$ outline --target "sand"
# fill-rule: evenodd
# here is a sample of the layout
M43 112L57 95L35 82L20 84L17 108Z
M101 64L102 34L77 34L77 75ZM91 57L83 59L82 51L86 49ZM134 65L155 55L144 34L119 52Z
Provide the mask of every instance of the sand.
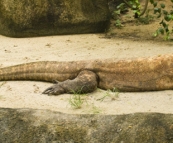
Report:
M120 38L107 39L104 34L85 34L83 35L52 36L45 37L25 38L12 38L0 36L1 43L0 50L0 67L4 67L28 62L43 61L43 60L50 61L73 61L93 59L105 59L110 58L125 59L143 57L150 57L165 54L173 54L172 42L162 42L146 41L131 39L118 39ZM83 104L78 110L71 106L70 102L76 95L65 94L57 96L49 96L41 94L44 89L52 85L51 83L30 81L9 81L5 82L0 82L0 108L22 108L45 109L72 114L90 114L94 113L103 114L125 114L139 112L150 112L169 113L173 113L173 90L150 92L112 93L112 92L99 89L93 93L81 96Z

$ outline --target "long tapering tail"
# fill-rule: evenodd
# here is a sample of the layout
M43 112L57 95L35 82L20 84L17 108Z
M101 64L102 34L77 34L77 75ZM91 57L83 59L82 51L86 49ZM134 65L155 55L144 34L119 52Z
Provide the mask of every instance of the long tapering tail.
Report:
M1 68L0 71L0 81L17 80L28 80L43 81L47 81L52 82L50 81L57 79L55 80L63 81L68 79L72 79L76 77L77 75L77 74L76 70L72 71L67 71L69 70L65 68L67 67L68 68L67 62L65 65L64 62L47 61L43 61L41 62L36 62L23 64L9 67Z

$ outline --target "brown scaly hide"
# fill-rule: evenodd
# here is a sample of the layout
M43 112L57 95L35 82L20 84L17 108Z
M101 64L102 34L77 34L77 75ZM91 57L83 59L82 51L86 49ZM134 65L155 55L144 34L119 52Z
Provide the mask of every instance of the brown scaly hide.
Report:
M4 68L0 69L0 81L7 80L29 80L46 81L50 81L54 80L63 81L70 79L75 79L79 73L83 70L87 70L91 71L98 76L98 87L104 89L110 89L117 88L121 91L143 91L162 90L173 89L173 55L162 55L164 56L159 56L152 58L142 58L126 60L109 59L105 60L78 61L66 62L49 62L51 61L43 62L39 62L24 64L16 66Z

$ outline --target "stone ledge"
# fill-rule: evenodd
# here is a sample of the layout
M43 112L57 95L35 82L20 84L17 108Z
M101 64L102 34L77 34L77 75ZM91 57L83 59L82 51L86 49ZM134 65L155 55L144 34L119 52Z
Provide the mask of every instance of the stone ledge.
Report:
M39 0L35 1L29 0L28 1L24 0L17 0L13 1L9 0L0 0L0 34L7 36L14 37L26 37L39 36L67 34L91 33L104 32L109 23L109 13L108 4L106 0L77 0L73 1L69 0Z
M78 115L66 114L58 112L47 110L19 109L14 109L0 108L0 142L16 142L20 143L31 142L48 142L65 143L63 142L72 143L90 143L88 142L94 143L117 142L132 143L136 142L141 143L149 143L153 142L162 143L169 143L173 142L173 114L147 113L140 113L121 115L98 115L88 114Z

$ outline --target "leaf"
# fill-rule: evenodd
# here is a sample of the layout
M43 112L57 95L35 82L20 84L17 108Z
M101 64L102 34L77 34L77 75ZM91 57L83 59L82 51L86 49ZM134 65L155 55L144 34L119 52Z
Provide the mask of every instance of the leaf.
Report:
M169 21L173 19L172 15L167 15L163 17L165 18L164 19L167 21Z
M161 8L158 8L158 12L160 13L161 12Z
M155 15L158 11L158 8L154 8L154 13Z
M154 2L153 5L155 8L157 6L157 2Z
M153 36L155 37L159 36L158 35L157 31L153 33Z
M161 8L154 8L154 14L159 13L160 15L161 11Z
M169 29L167 24L167 28L166 26L165 30L167 34L169 33Z
M167 34L165 37L165 40L169 40L170 38L169 34L168 36Z
M154 2L154 0L150 0L150 3L153 4Z
M125 3L122 3L118 5L117 8L118 9L120 9L124 7Z
M162 14L161 13L156 17L159 18L160 18Z
M165 10L163 10L163 14L167 15L169 13Z
M121 11L119 10L114 11L115 14L120 15Z
M173 10L172 11L171 9L170 14L173 15Z
M162 3L160 4L161 8L165 8L165 4Z
M162 22L159 23L165 28L167 27L166 21L165 23L162 19Z
M164 29L163 28L159 28L158 30L160 34L161 32L162 36L164 33Z

